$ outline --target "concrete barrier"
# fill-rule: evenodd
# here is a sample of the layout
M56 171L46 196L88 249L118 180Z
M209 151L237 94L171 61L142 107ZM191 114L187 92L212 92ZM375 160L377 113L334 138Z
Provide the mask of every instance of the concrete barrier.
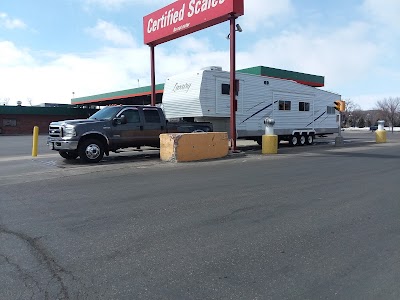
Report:
M228 134L225 132L212 132L208 133L170 133L160 135L160 157L162 161L179 162L186 162L220 158L227 156L229 152Z

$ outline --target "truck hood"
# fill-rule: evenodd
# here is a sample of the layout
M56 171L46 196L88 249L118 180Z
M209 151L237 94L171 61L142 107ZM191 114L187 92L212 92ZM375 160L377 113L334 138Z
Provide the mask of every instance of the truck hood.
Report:
M76 126L81 125L87 125L91 124L94 125L98 125L106 123L107 121L91 119L77 119L73 120L66 120L54 122L51 123L51 125L56 125L60 126L67 125L72 125Z

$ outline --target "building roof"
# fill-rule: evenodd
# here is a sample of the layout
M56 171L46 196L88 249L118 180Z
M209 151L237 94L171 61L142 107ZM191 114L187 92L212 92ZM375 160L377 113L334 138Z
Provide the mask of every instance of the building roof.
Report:
M28 106L0 106L0 115L48 115L67 116L71 116L84 115L87 113L92 114L97 111L92 109L72 107L50 107Z
M79 105L84 104L106 105L109 104L118 104L121 102L115 103L112 101L124 100L122 104L143 104L140 102L146 101L146 99L150 97L151 93L151 86L146 86L142 87L124 90L112 92L90 96L71 99L71 103ZM156 94L162 94L164 89L164 84L156 84Z

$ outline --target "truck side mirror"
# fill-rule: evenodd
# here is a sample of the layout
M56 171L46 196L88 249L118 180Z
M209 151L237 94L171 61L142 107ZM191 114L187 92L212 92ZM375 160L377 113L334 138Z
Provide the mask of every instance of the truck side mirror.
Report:
M127 119L125 115L122 115L119 117L114 118L112 122L114 126L116 125L127 124Z
M125 115L121 115L120 119L120 123L123 124L127 124L127 119Z

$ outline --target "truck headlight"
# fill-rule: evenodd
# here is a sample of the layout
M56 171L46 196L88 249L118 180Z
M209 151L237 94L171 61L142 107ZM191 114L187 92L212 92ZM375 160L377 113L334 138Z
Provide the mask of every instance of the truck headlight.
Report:
M76 134L75 127L71 126L67 126L63 127L63 137L72 137L76 136Z

